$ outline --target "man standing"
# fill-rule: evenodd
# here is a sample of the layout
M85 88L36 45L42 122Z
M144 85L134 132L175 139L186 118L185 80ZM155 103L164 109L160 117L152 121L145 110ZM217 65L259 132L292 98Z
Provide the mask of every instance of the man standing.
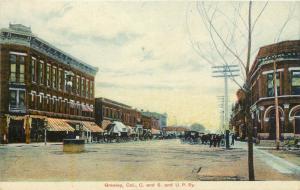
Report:
M233 135L232 133L232 138L231 145L234 145L235 137L234 133Z

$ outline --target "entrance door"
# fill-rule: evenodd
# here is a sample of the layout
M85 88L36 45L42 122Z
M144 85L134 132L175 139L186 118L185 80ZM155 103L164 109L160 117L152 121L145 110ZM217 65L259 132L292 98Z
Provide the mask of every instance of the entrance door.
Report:
M25 131L23 127L23 120L10 120L9 128L8 133L8 139L9 143L24 143L25 141Z
M276 138L276 123L275 110L273 110L270 112L269 121L269 127L270 125L269 132L269 139L271 140L275 140ZM282 131L282 129L281 131L282 127L282 123L280 119L279 120L279 125L280 135ZM281 117L280 114L279 112L279 117Z
M300 134L300 111L298 111L295 115L295 134Z

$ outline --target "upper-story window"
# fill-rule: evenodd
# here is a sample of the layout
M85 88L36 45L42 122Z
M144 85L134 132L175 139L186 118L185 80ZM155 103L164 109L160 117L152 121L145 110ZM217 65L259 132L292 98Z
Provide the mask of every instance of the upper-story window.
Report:
M85 96L85 80L82 76L81 81L81 96Z
M24 83L25 79L25 57L23 56L19 56L19 81L20 83Z
M300 69L298 72L298 70L296 71L292 71L291 76L292 74L292 95L300 95Z
M30 68L31 74L30 72L31 76L31 80L32 82L36 82L37 78L36 75L37 77L36 72L36 58L32 57L31 58Z
M57 88L57 68L56 67L52 67L52 84L53 88Z
M60 69L58 71L58 89L61 90L63 85L62 82L63 71L64 70Z
M25 105L25 90L23 89L10 89L9 94L10 92L9 105L10 111L18 109L24 109Z
M90 80L86 79L86 83L85 88L86 86L86 90L85 93L86 91L85 96L88 97L89 97L89 81Z
M267 96L270 97L271 97L275 96L274 87L274 79L273 75L274 77L273 73L268 73L267 76ZM276 74L276 81L277 91L277 95L280 95L280 79L278 71Z
M90 98L93 98L93 92L94 88L93 85L93 81L90 81Z
M39 84L43 84L44 82L44 62L41 60L40 59L38 66L38 73L37 71L38 78L38 82Z
M51 65L49 64L47 64L46 71L46 85L49 86L50 86L51 81L50 77L51 71Z
M10 82L13 82L24 83L25 79L25 57L23 55L15 54L10 54L10 59L9 57L10 65Z
M10 82L17 82L16 76L17 74L17 68L16 70L17 66L17 56L13 54L11 54L10 57Z
M76 94L79 95L80 93L80 77L78 74L76 77Z

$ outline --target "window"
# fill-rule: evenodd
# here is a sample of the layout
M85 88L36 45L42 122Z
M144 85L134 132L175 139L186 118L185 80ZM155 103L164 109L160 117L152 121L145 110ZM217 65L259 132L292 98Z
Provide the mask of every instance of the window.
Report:
M16 71L17 65L17 56L13 54L11 54L10 57L10 82L17 82L16 76L17 70Z
M10 66L10 73L9 81L11 82L20 83L24 83L25 79L25 73L24 75L25 69L25 58L23 54L21 53L14 54L12 53L9 58Z
M93 98L93 81L90 81L90 98Z
M10 94L9 101L9 105L10 111L17 110L21 110L19 109L25 110L25 90L23 89L10 89L9 94Z
M25 76L24 78L25 75L24 73L25 71L25 58L24 56L20 56L19 59L19 81L20 83L24 83Z
M11 90L10 93L10 107L16 107L17 105L17 91L15 90Z
M62 69L59 69L58 72L58 89L61 90L63 85L62 84L62 77L63 73Z
M31 74L31 80L32 82L36 82L36 58L32 57L31 60L30 68Z
M89 81L90 80L86 79L86 83L85 88L86 86L86 91L85 96L88 97L89 95Z
M56 77L57 72L57 68L55 67L53 67L52 70L52 82L53 88L57 88L57 77L56 79L57 75Z
M80 94L80 76L77 75L76 78L76 94Z
M47 64L46 73L46 82L47 86L50 86L50 81L51 83L50 79L51 65L49 64Z
M18 91L19 93L19 105L20 107L24 107L25 105L25 91Z
M85 80L82 76L81 81L81 96L85 96L85 87L84 89L85 81Z
M292 74L292 95L300 95L300 71L292 71L291 76Z
M38 71L37 76L38 74L38 82L39 84L43 84L44 82L43 78L44 74L44 65L43 61L40 61L38 67ZM47 72L48 74L48 71Z
M274 82L273 73L269 73L268 75L267 73L267 95L268 97L272 97L275 96L274 87ZM276 81L277 91L277 95L280 95L280 85L279 74L277 71L276 76Z

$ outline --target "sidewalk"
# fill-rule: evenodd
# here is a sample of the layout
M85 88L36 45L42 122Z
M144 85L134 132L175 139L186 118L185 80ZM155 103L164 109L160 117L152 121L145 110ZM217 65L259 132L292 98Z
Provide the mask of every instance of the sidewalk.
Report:
M253 148L254 152L254 156L258 158L274 169L281 173L287 174L291 174L300 175L300 166L294 164L286 160L272 154L263 149L263 147L255 147L255 144ZM238 148L242 148L247 150L247 142L242 142L236 141L236 145L233 147Z
M43 142L39 142L37 143L35 142L33 143L28 144L24 143L16 143L4 144L0 144L0 148L1 146L14 147L38 147L45 146L45 143ZM61 145L64 143L60 142L47 142L46 146L57 145Z

